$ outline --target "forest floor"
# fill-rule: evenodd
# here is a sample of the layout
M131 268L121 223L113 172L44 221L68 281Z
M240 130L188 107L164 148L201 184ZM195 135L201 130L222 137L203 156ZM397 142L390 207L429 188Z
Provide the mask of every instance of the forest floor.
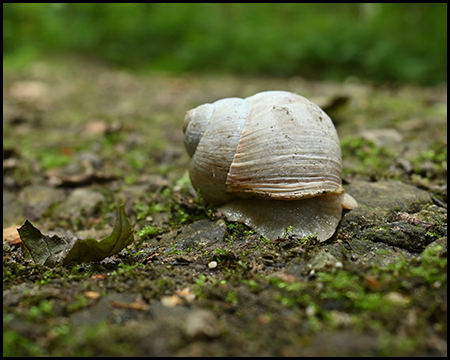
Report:
M342 83L308 81L299 77L290 79L187 74L182 76L134 73L69 57L36 62L22 69L5 69L3 79L3 356L447 356L447 86L428 88L397 84L377 86L354 78ZM271 242L239 224L226 221L197 201L187 173L189 159L183 144L182 122L186 111L199 105L228 97L246 97L265 90L288 90L304 96L321 106L333 118L342 144L345 190L359 201L359 208L346 214L334 236L322 244L313 238L301 239L291 236ZM23 251L17 231L27 219L44 234L61 236L70 243L90 237L101 239L112 233L117 208L123 204L134 231L134 242L127 249L103 260L71 266L35 264Z

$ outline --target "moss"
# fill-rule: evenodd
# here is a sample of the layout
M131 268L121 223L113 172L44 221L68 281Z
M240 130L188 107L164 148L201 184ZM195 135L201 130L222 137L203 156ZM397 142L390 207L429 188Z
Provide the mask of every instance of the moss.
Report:
M439 143L434 143L431 148L421 153L416 157L412 161L412 165L414 173L427 179L435 179L441 177L447 173L447 146Z
M242 237L247 237L248 235L252 235L255 233L249 227L242 223L236 222L227 222L228 234L229 239L231 240Z
M55 316L54 305L53 301L51 300L43 299L45 300L42 300L37 304L30 307L27 317L27 321L28 320L32 322L40 322L44 319Z
M69 314L83 309L88 306L89 303L87 297L83 295L77 295L77 296L74 302L70 304L67 308L67 311Z
M3 357L33 356L47 356L48 352L40 346L34 342L18 333L12 330L4 329L3 334Z
M137 235L139 235L143 241L144 240L150 239L162 233L162 230L156 227L150 225L146 225L143 229L137 232Z
M341 139L341 145L343 158L347 161L356 165L350 169L348 168L343 170L343 175L347 176L351 174L376 174L378 178L382 178L388 174L389 165L392 163L396 156L389 151L389 150L383 147L378 147L371 141L358 136L351 136Z

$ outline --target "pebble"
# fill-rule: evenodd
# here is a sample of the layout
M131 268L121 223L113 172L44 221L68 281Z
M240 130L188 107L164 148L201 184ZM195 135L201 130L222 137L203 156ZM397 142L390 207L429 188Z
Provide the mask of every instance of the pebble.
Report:
M198 309L200 310L194 310L190 312L186 320L184 330L187 336L193 337L201 335L205 335L212 338L219 336L221 332L219 324L214 313L209 310Z
M405 306L409 304L409 299L401 294L397 292L392 291L392 292L387 293L384 297L386 300L397 305L401 306Z
M170 295L172 296L165 296L161 297L160 301L165 307L172 308L183 303L183 301L179 296L175 295Z
M321 270L327 268L333 269L334 268L342 268L343 266L342 262L338 261L334 256L327 252L322 252L315 255L308 261L307 266L312 270Z
M307 316L308 317L312 317L312 316L316 315L317 312L315 307L310 305L308 306L307 306L305 311Z

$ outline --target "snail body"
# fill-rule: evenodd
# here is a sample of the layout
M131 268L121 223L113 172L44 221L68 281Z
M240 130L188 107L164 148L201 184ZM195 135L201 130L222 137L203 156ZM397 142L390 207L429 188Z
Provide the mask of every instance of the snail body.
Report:
M193 187L198 190L205 201L213 205L230 220L242 222L269 239L281 238L288 227L292 232L301 237L316 234L319 240L324 241L333 235L342 216L343 209L354 209L358 204L342 187L342 163L340 143L333 122L319 107L302 96L284 91L267 91L245 98L229 98L202 105L187 112L184 121L185 147L190 157L189 174Z

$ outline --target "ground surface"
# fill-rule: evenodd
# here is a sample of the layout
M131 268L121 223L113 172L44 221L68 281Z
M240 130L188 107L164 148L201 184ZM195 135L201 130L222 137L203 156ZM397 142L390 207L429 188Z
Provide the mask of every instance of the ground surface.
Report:
M135 74L69 58L37 62L24 69L4 72L3 167L3 226L9 231L3 246L3 355L79 356L160 355L320 355L443 356L447 355L447 136L447 87L427 88L395 85L377 87L354 79L342 84L308 82L300 78L282 79L187 75L179 76ZM274 242L262 238L245 227L213 216L215 211L197 203L187 175L188 157L183 147L182 120L187 109L228 96L246 97L260 91L277 89L296 92L319 104L333 118L340 136L344 160L344 183L361 207L345 215L336 234L325 243L289 236ZM90 236L100 239L111 233L116 208L123 203L136 232L133 246L100 262L69 267L37 265L23 256L16 230L28 219L45 234L58 234L73 242Z

